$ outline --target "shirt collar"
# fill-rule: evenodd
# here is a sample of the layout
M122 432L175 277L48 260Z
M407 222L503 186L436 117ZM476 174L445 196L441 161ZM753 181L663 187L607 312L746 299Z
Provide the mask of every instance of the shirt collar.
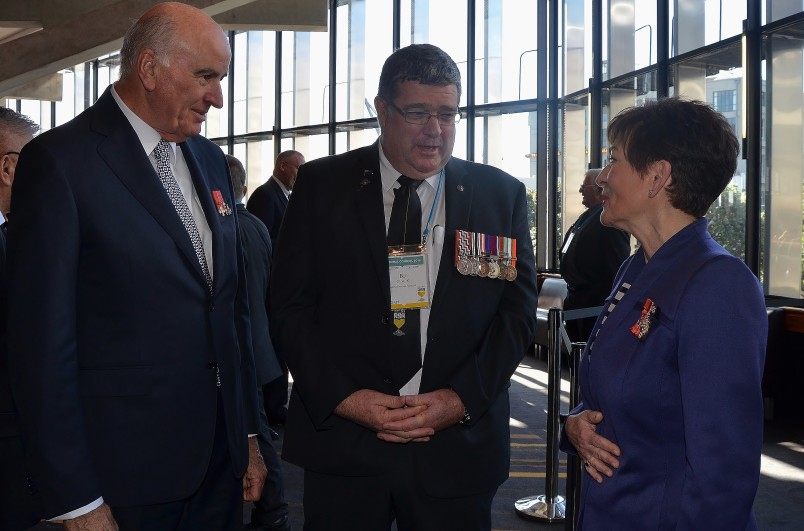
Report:
M279 179L272 175L271 179L275 180L278 185L283 192L285 196L289 198L291 191L287 189L283 182Z
M130 123L136 134L147 156L150 157L154 149L161 139L161 135L132 111L123 101L117 93L113 84L110 90L114 99ZM175 160L175 152L176 142L169 142L171 149L171 157Z
M383 191L386 192L393 189L399 177L402 173L395 169L385 155L382 147L382 143L378 142L379 149L380 167ZM433 189L437 189L437 181L442 170L439 171L425 179L425 180Z

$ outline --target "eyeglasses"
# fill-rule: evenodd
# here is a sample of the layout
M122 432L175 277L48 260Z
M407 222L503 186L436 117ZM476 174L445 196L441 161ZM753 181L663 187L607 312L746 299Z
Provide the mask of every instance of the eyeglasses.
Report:
M14 151L9 151L5 153L1 156L12 155L20 155L20 152Z
M449 113L439 113L435 114L422 111L404 111L388 100L388 104L401 115L402 115L407 123L419 125L424 125L428 123L431 117L436 117L436 118L440 126L451 126L457 124L460 119L460 112L457 111Z

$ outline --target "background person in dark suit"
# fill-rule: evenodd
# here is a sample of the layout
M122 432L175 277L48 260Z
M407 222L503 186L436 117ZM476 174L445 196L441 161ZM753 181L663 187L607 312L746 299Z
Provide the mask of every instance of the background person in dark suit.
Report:
M288 150L282 152L277 156L272 176L263 184L254 189L248 198L247 209L264 223L268 229L273 242L277 241L282 222L288 203L290 195L294 187L299 168L305 161L303 154L294 150Z
M568 310L601 306L611 290L614 278L622 263L630 253L630 235L616 228L603 225L600 220L600 215L603 209L601 191L595 180L600 173L601 169L590 169L585 174L583 182L579 189L582 196L582 203L587 209L568 230L565 236L560 255L560 274L567 283L567 295L564 301L564 310ZM572 341L586 341L597 317L567 321L566 330Z
M12 189L19 153L24 145L38 132L39 126L27 117L5 107L0 107L0 212L2 216L0 227L0 529L14 531L30 527L37 521L37 515L29 487L23 460L23 451L17 411L12 398L8 371L7 324L6 241L7 221L9 217Z
M8 258L10 286L9 348L12 385L19 411L30 475L45 518L64 519L66 529L172 530L177 529L242 529L242 499L258 500L266 473L256 441L258 414L242 255L226 159L219 147L198 135L209 107L222 107L221 81L229 69L230 49L224 32L208 15L182 3L160 3L143 15L127 33L122 46L120 79L91 107L69 123L38 136L22 150L14 184Z
M277 242L280 229L290 196L295 183L299 167L305 163L305 159L301 152L293 150L288 150L280 153L277 157L271 178L252 192L247 201L247 210L263 222L268 229L273 243ZM271 426L283 426L287 417L288 387L289 379L287 366L281 351L277 349L277 357L283 372L281 377L266 384L263 388L265 403L265 409Z
M461 87L459 70L449 56L433 45L411 45L390 55L383 68L375 104L381 129L380 141L371 146L306 163L301 169L277 245L272 282L272 327L294 378L282 457L304 468L305 529L389 529L394 518L399 530L491 529L490 505L497 488L509 475L509 415L508 388L512 374L526 352L535 330L536 285L534 260L526 216L525 185L499 169L452 158ZM432 307L419 310L419 326L407 326L414 314L404 311L405 325L391 309L388 234L395 196L421 205L421 230L411 236L420 244L425 233ZM517 239L516 277L514 281L459 274L455 264L456 229ZM399 183L400 174L411 178Z
M284 495L284 486L280 462L271 440L279 437L269 426L263 405L262 386L282 376L282 370L277 360L270 336L268 313L269 301L269 283L271 267L272 245L270 236L264 224L246 209L242 202L247 192L247 176L242 163L234 156L226 155L232 183L245 264L250 317L252 343L257 379L257 392L261 421L258 442L269 473L260 499L255 502L251 517L250 528L266 531L290 531L288 508Z

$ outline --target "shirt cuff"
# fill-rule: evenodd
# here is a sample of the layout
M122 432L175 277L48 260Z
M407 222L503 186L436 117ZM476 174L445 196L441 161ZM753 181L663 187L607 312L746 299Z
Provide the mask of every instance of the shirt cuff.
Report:
M69 512L59 516L50 519L47 521L68 520L73 519L84 515L101 506L104 502L103 498L101 497L82 507Z

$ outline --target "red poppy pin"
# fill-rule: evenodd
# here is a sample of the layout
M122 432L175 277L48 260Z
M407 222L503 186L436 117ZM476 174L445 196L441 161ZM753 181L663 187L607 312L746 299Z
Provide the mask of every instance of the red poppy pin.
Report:
M644 303L640 317L634 325L630 329L631 333L640 340L644 340L650 330L652 324L659 317L659 307L649 298L647 298Z
M232 210L230 206L224 200L220 190L213 190L212 194L218 213L223 216L230 215L232 214Z

